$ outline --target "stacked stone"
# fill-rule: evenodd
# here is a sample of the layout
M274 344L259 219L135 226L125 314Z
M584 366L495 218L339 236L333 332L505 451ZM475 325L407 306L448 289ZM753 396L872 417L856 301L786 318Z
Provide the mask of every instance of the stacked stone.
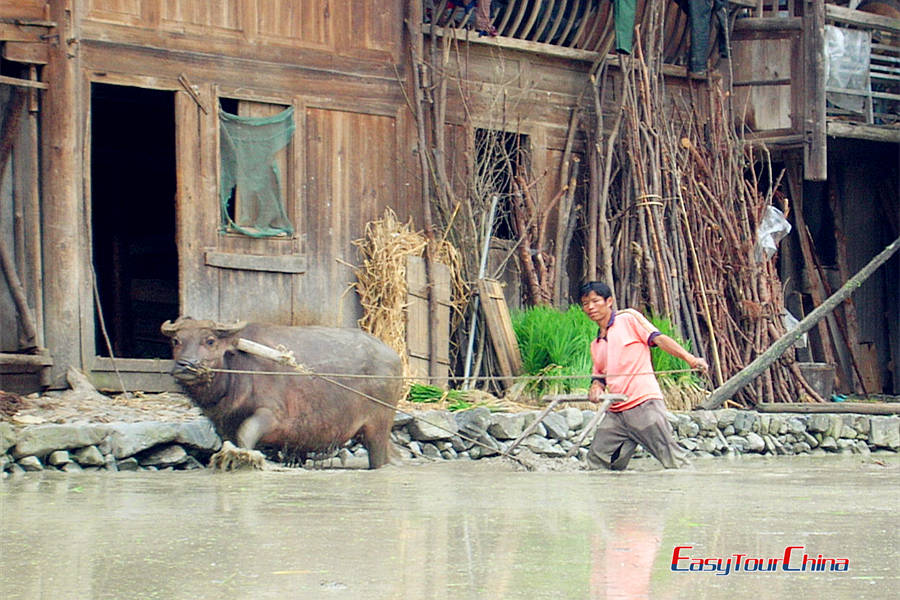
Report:
M0 423L0 471L14 472L52 470L71 472L98 470L122 471L177 469L181 470L202 468L211 453L221 447L221 441L209 421L204 418L182 423L153 422L99 424L62 424L34 426L16 429L7 423Z
M88 470L181 470L201 468L222 444L208 420L202 418L183 423L158 422L44 425L16 428L0 422L0 471L16 472L54 469L69 472ZM852 414L762 414L751 411L724 409L668 415L679 444L696 457L748 455L867 454L874 452L898 452L900 448L900 416L875 416ZM411 415L396 413L392 435L395 446L406 458L433 460L478 459L502 454L537 420L538 412L496 413L482 407L455 413L433 410ZM570 407L548 414L518 446L550 459L564 457L573 447L595 412ZM318 460L309 465L367 467L366 449L353 442L340 450L331 462ZM586 435L571 460L583 459L591 440L591 435Z
M754 411L722 409L668 415L678 443L693 455L699 457L751 454L786 455L838 453L868 454L874 451L897 452L900 448L900 417L847 414L761 414ZM515 413L490 413L487 409L478 408L452 415L438 411L424 412L417 419L404 415L396 416L393 435L395 443L411 457L444 458L479 458L503 453L537 417L537 412ZM534 431L518 445L537 454L552 458L565 456L595 413L570 407L547 415ZM576 452L577 458L583 458L593 437L587 435Z

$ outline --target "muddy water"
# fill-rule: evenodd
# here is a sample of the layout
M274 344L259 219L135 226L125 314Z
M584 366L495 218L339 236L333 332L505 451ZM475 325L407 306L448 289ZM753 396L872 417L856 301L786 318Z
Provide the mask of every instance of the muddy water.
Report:
M900 460L880 454L874 459L824 457L696 461L692 471L661 472L649 461L634 461L635 468L624 473L522 472L503 462L462 462L388 467L375 472L336 470L214 474L209 472L27 475L0 481L0 597L4 599L149 598L171 599L362 598L880 598L900 597L898 532L900 497ZM698 558L781 559L787 546L799 546L790 566L800 567L802 556L849 559L846 572L739 572L673 572L670 565L676 546L683 546L681 568Z

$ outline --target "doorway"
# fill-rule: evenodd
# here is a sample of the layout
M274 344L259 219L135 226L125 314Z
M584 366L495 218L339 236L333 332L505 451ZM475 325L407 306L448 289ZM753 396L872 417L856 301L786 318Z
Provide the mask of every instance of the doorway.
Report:
M95 310L95 349L98 356L110 357L110 349L116 358L169 358L169 341L158 330L165 319L176 319L179 313L178 290L178 262L176 240L175 92L97 83L91 86L91 159L92 251L100 310Z

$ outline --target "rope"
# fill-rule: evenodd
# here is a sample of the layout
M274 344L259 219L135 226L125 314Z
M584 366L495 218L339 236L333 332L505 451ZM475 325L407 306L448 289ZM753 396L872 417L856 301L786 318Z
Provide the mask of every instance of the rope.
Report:
M328 374L318 373L296 361L293 352L282 346L272 348L249 340L240 339L236 347L240 350L264 358L292 368L292 372L271 372L247 370L216 369L203 367L199 369L208 374L215 372L226 373L284 375L298 375L316 377L377 404L436 428L486 449L492 453L499 452L499 449L488 445L468 435L429 421L373 396L338 381L333 377L377 379L413 379L408 376L389 376L342 374ZM508 453L514 446L499 455L504 458L511 458L531 471L534 466ZM577 378L588 377L587 376L551 376L547 377L531 376L522 377L522 379ZM489 379L521 379L518 377L496 376ZM667 372L680 372L690 371L694 369L665 371ZM477 379L488 379L488 377L481 377Z
M399 413L446 432L459 437L462 439L487 449L492 453L499 452L498 448L492 447L478 440L460 432L452 430L436 423L429 421L411 413L403 410L389 403L337 381L329 377L319 374L310 371L308 374L321 379L349 392L354 393L381 406L394 410ZM532 470L532 466L516 456L511 456L503 453L501 456L513 459L526 468Z
M455 431L412 414L378 398L335 380L329 375L317 373L295 360L293 353L282 347L274 349L258 343L241 339L238 344L238 349L285 365L294 369L298 374L316 377L382 406L441 430L487 449L492 453L500 450L458 431ZM519 458L508 455L530 471L533 467ZM209 372L221 372L221 370L213 369L203 369ZM378 378L376 375L367 377Z
M316 373L298 364L282 363L292 367L306 369L302 371L269 371L211 368L205 369L211 372L222 373L261 375L288 376L337 377L346 379L411 380L417 380L426 379L430 380L463 381L466 377L456 376L432 376L394 375L380 375L337 373ZM698 372L701 370L689 368L629 373L616 373L573 375L552 375L542 376L538 375L504 376L481 376L469 379L481 381L496 381L511 380L522 381L537 380L544 381L548 380L585 379L593 377L614 377L655 374L653 375Z

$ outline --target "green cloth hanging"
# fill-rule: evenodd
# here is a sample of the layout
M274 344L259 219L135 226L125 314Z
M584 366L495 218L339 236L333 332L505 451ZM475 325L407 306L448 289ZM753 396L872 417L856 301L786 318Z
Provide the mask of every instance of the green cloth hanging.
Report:
M290 142L295 128L293 118L294 108L290 107L276 115L268 117L245 117L219 110L220 132L221 175L220 187L221 231L236 231L252 237L267 237L294 234L294 228L287 216L284 204L281 199L282 177L274 156ZM229 202L239 193L239 200L234 219L230 214Z

